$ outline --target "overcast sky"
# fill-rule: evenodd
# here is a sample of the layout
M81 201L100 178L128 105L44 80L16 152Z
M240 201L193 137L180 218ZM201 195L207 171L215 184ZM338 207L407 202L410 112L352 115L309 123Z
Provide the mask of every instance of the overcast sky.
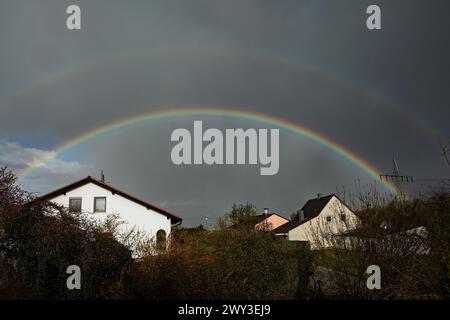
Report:
M392 172L392 156L397 157L401 171L418 179L414 189L425 188L437 178L450 177L450 170L442 159L438 140L450 139L450 59L448 1L376 1L382 11L382 30L370 31L366 28L366 8L372 1L300 1L201 0L121 1L45 1L0 0L0 164L6 164L16 172L73 137L113 121L146 112L194 107L216 107L255 111L289 120L321 134L350 150L383 172ZM353 188L356 182L370 183L374 180L348 160L301 136L280 130L280 170L276 176L259 176L259 166L174 166L170 160L171 132L178 127L192 130L193 120L203 120L204 127L227 128L263 128L261 124L248 120L233 120L217 117L182 117L142 123L99 136L67 150L21 179L20 183L28 190L40 194L90 174L97 176L104 170L108 181L120 188L181 215L188 226L202 223L206 214L210 222L227 211L233 203L251 202L261 209L266 207L287 216L317 194L335 192L337 187ZM65 23L67 6L74 3L80 5L82 12L82 31L67 31Z

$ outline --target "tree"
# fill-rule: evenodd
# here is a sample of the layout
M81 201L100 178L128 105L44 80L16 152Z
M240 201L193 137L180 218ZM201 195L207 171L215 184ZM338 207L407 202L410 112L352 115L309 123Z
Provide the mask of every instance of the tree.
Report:
M448 166L450 167L450 142L445 143L445 144L441 142L440 145L440 146L442 153L441 155L443 156Z
M409 201L392 201L385 206L381 207L377 203L372 207L367 207L357 213L361 220L357 228L351 232L332 237L330 248L316 252L316 262L321 269L325 268L327 274L321 276L326 279L329 285L326 294L330 297L368 299L440 299L449 297L449 264L450 196L446 193L439 193L426 198ZM382 281L380 290L370 290L366 287L367 269L371 264L380 267ZM316 236L321 237L325 236L323 232L319 231Z
M6 213L6 211L18 206L30 199L30 195L28 194L16 185L16 176L10 171L5 167L0 167L0 212Z
M148 255L134 264L132 271L127 274L125 292L128 297L143 299L285 299L306 298L308 294L308 285L311 272L312 259L309 248L274 236L270 233L255 230L254 226L256 211L254 205L247 204L233 206L230 212L225 215L216 230L206 230L202 227L176 230L172 235L168 249L156 255Z
M23 191L14 184L15 178L12 173L1 169L0 174L1 205L0 210L0 272L0 296L7 298L50 299L95 299L111 297L117 297L115 286L131 261L130 250L116 240L112 234L107 232L83 216L51 203L37 201L29 198ZM81 290L68 290L66 283L68 275L67 268L72 265L80 266L82 277Z
M247 203L248 204L244 204L236 205L238 204L233 204L231 211L225 214L218 222L217 226L221 229L229 228L231 227L236 228L253 229L257 221L257 210L255 206L251 204Z

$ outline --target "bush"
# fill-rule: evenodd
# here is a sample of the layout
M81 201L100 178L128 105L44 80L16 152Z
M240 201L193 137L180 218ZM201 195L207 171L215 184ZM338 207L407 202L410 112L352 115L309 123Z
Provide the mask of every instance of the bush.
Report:
M0 281L0 296L8 298L47 299L73 299L77 298L90 299L106 298L115 296L113 289L121 274L131 261L130 251L124 246L115 240L111 234L103 232L100 227L85 219L79 214L70 212L63 208L47 203L17 201L11 198L11 194L17 194L5 180L0 175L0 189L7 198L2 201L3 205L0 209L0 254L1 260ZM78 265L81 270L81 290L68 290L66 284L69 275L65 272L70 265Z
M373 299L450 299L450 286L449 267L450 195L446 193L437 193L425 198L402 202L394 201L382 207L378 206L368 207L358 213L362 221L357 230L343 237L335 237L334 242L334 249L317 252L315 261L322 267L328 269L328 282L332 284L332 288L327 294L330 298ZM366 286L367 275L366 270L369 265L376 265L380 267L382 281L380 290L368 290Z
M202 235L196 234L188 240L185 236L183 243L172 243L168 250L155 256L148 256L136 263L126 280L126 296L131 298L148 299L284 299L305 298L310 271L311 260L308 248L304 248L274 237L267 232L232 230L209 231Z

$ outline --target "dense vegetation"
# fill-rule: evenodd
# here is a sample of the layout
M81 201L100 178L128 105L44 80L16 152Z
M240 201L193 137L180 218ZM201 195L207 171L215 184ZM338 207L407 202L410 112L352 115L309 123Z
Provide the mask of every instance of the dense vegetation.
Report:
M14 185L15 177L9 172L4 169L0 169L0 298L37 298L76 299L74 298L91 299L115 297L114 282L128 267L132 261L130 251L126 247L115 240L112 234L104 231L79 215L68 211L63 208L46 203L33 203L28 195ZM70 265L78 265L82 271L83 290L67 290L66 281L69 275L65 272Z
M254 226L256 210L252 205L236 205L219 222L214 230L206 230L201 227L175 230L166 244L154 246L147 242L140 243L140 256L133 259L130 247L118 238L111 225L99 225L65 209L51 204L35 202L15 184L15 176L4 168L0 172L0 299L302 299L335 298L372 299L445 299L450 297L449 245L450 239L450 195L443 191L421 200L369 205L360 210L361 224L339 244L342 238L336 238L336 248L311 251L307 245L279 238L266 231L255 231ZM368 290L366 286L366 268L374 263L382 269L382 290ZM71 265L79 265L82 273L81 290L67 290L67 267ZM425 227L426 235L408 232L418 226Z

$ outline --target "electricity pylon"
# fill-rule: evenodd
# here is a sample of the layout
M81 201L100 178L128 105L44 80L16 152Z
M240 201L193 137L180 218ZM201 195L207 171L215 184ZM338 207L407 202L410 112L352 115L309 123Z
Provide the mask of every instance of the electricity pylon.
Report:
M388 181L392 181L395 185L400 197L401 197L401 201L405 199L405 195L403 191L402 190L402 184L406 182L407 183L412 183L414 182L414 178L412 176L408 175L401 174L395 157L393 157L393 172L390 174L380 174L380 180L383 181L383 180Z

